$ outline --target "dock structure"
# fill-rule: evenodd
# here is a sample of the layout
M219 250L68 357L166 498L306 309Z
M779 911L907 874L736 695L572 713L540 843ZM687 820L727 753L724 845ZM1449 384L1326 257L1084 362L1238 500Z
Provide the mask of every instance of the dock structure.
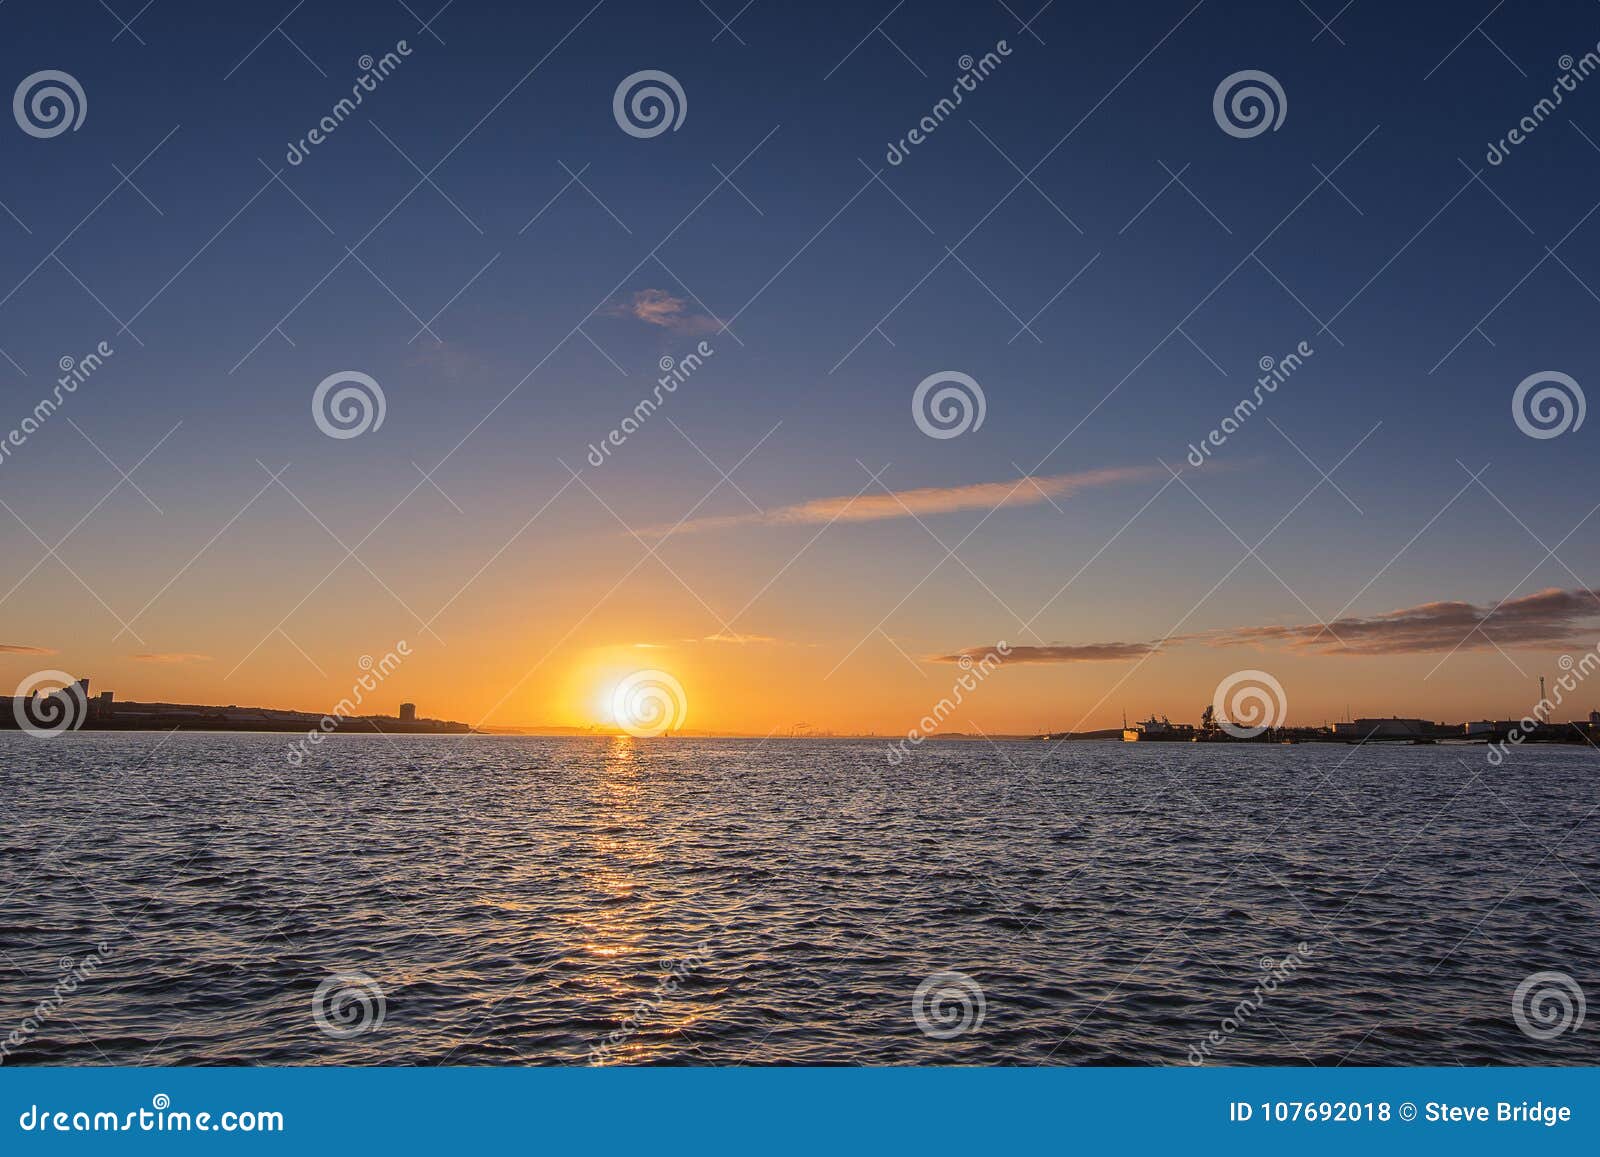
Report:
M1122 742L1313 743L1376 744L1503 743L1515 736L1516 743L1585 744L1600 750L1600 710L1591 710L1585 718L1562 722L1532 718L1517 720L1479 720L1457 724L1410 717L1360 717L1326 726L1280 726L1242 733L1219 723L1213 707L1205 708L1200 725L1173 722L1167 716L1152 714L1147 720L1129 723L1125 716L1122 728L1087 732L1045 732L1037 738L1055 741L1121 738Z

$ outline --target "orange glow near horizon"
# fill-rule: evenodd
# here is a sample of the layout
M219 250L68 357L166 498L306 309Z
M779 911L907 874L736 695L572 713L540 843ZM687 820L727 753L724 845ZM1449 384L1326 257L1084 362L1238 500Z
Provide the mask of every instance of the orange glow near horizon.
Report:
M555 652L535 667L547 647L473 649L454 639L448 650L430 642L412 643L413 653L362 702L374 713L395 714L401 702L416 702L419 715L486 727L653 733L658 721L645 707L619 705L619 693L633 677L656 672L670 679L651 691L674 731L778 736L829 731L839 734L903 734L949 696L963 672L957 664L934 662L905 643L868 642L834 671L851 642L812 646L691 642L660 644L611 643ZM1537 699L1537 674L1559 674L1554 655L1533 652L1526 661L1526 684L1495 653L1461 653L1436 672L1437 656L1316 656L1250 648L1194 649L1133 660L1047 664L1004 664L968 693L937 729L939 733L1031 734L1047 730L1100 730L1155 713L1194 723L1223 677L1246 666L1268 668L1286 687L1289 723L1317 724L1355 715L1409 715L1449 721L1520 717ZM260 656L227 680L222 661L80 663L72 654L0 656L0 678L7 694L31 672L49 665L90 674L93 693L112 689L118 699L327 710L350 693L362 670L357 663L325 666L325 679L307 671L305 659L286 646ZM1569 706L1574 719L1600 704L1581 694ZM381 656L383 649L368 646L355 654ZM462 668L477 674L471 682L457 676Z
M814 733L904 735L950 695L964 671L939 657L1007 635L1002 614L979 613L954 575L943 588L938 577L876 634L849 612L865 606L874 618L883 596L835 589L863 579L847 572L833 587L811 589L802 583L759 600L727 630L671 578L642 572L604 599L579 576L484 576L481 602L462 600L438 625L442 642L414 629L402 633L410 652L362 701L374 713L395 714L401 702L416 703L419 716L490 728L615 732L625 723L648 733L648 717L617 714L617 689L639 672L666 672L682 693L665 684L672 731L773 736ZM1290 724L1316 724L1355 715L1409 715L1449 721L1521 717L1537 699L1537 675L1559 675L1556 649L1513 649L1526 681L1495 651L1462 649L1440 667L1441 654L1350 655L1309 653L1275 646L1215 646L1193 643L1129 660L1003 663L943 717L938 734L1026 735L1046 731L1107 729L1155 713L1195 723L1222 678L1251 666L1270 670L1285 685ZM144 645L106 643L113 630L88 615L62 621L46 640L49 651L0 653L0 693L9 694L29 673L49 667L93 677L93 693L111 689L119 699L328 711L363 677L362 657L380 659L395 648L403 612L373 599L353 567L328 583L330 610L306 608L283 635L263 636L259 624L232 614L202 614L181 599L162 601L139 627ZM1063 622L1058 629L1070 640L1159 637L1172 621L1136 604L1138 592L1125 593L1090 619ZM695 576L713 606L739 606L770 574L740 575L720 592L715 581L735 563L707 549L697 561L723 569ZM1249 607L1219 606L1197 628L1255 620ZM517 602L539 606L538 614L509 620L493 608ZM1570 704L1575 719L1600 706L1598 691Z

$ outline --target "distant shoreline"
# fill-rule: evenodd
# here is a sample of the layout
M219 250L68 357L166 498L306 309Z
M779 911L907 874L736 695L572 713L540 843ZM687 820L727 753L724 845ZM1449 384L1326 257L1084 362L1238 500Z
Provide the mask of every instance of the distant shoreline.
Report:
M645 739L620 731L544 728L473 728L461 723L442 723L438 726L402 724L391 718L382 727L366 719L350 719L335 731L324 733L324 741L345 737L399 736L466 737L481 739L537 738L605 741L634 738L641 742L718 741L763 744L797 742L824 743L882 743L891 738L881 734L791 735L762 735L758 733L677 733ZM91 724L72 730L87 734L169 734L175 731L200 734L300 734L316 729L314 724L284 725L221 725L209 722L163 722L127 726ZM978 735L958 734L927 737L924 744L1027 743L1100 743L1121 748L1150 746L1146 744L1128 744L1114 736L1081 735L1066 738L1031 734L1004 734ZM1373 746L1407 746L1402 742L1379 740L1358 741L1326 740L1331 743ZM1241 743L1181 745L1271 748L1303 744ZM1476 739L1451 739L1431 746L1483 746L1485 741ZM0 735L24 731L12 721L0 721Z
M325 736L343 728L383 734L468 734L474 730L463 722L416 717L414 705L401 703L401 716L353 713L342 703L329 714L248 706L126 701L116 702L109 692L91 699L86 679L76 684L27 697L6 697L0 707L0 730L38 731L54 734L70 731L120 732L170 732L174 730L287 734L314 733Z

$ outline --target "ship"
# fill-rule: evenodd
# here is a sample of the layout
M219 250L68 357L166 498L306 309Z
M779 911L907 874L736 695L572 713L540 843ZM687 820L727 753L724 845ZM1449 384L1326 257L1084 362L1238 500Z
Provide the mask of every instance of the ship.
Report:
M1158 720L1153 714L1148 720L1136 723L1131 727L1124 723L1122 737L1125 742L1146 741L1159 741L1192 742L1196 735L1196 728L1189 724L1174 724L1164 715Z

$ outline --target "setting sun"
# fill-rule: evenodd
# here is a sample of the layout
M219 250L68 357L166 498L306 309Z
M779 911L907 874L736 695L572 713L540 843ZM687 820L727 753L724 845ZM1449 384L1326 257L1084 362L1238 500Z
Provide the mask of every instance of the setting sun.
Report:
M654 737L682 728L687 715L687 700L682 684L669 672L652 669L634 672L617 684L611 694L611 720L623 730L636 737Z

